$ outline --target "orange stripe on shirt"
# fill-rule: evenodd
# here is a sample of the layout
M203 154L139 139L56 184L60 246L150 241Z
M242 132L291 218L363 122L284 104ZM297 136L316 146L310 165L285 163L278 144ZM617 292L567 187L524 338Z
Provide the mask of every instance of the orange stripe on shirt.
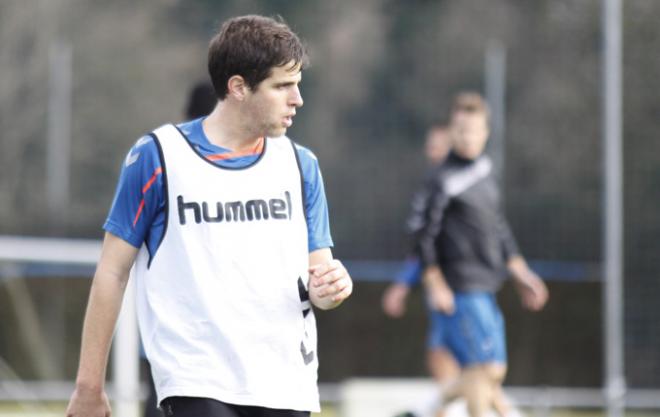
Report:
M162 168L158 167L154 172L149 180L145 184L142 189L143 197L151 187L156 180L158 175L162 174ZM137 223L143 210L145 203L144 196L140 203L135 217L133 223L134 228Z
M234 151L225 153L209 155L206 156L206 159L212 161L225 160L244 156L248 156L258 154L262 152L263 150L264 141L263 138L259 138L258 142L253 149L246 150L242 151Z
M143 197L138 208L138 210L134 219L133 224L133 226L134 228L142 212L145 202L144 198Z
M162 173L162 168L158 167L154 172L152 176L143 187L142 190L142 194L145 194L156 180L157 176Z

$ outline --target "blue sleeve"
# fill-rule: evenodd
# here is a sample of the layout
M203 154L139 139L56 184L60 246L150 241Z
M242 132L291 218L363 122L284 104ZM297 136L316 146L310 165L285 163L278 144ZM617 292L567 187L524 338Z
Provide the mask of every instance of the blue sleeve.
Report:
M421 282L422 266L421 260L416 256L407 257L398 273L395 275L395 282L397 283L404 284L409 287L413 287Z
M303 180L305 204L305 210L308 229L308 248L309 252L319 249L332 247L333 243L330 232L328 210L323 181L317 158L311 151L306 148L296 145Z
M105 231L117 236L134 246L138 248L148 239L152 224L159 211L163 210L165 204L162 168L157 143L149 136L144 136L138 140L128 153L123 163L116 191L109 214L103 227Z

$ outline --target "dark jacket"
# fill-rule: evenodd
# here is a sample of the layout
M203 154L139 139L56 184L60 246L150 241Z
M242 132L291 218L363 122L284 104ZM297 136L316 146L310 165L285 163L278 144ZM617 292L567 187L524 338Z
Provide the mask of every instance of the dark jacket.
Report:
M452 153L446 161L432 170L423 187L414 197L412 210L407 225L414 238L414 244L424 266L439 265L450 287L455 291L497 291L506 277L506 263L514 255L519 253L517 244L500 208L500 193L492 172L492 163L488 157L483 156L475 160L463 159Z

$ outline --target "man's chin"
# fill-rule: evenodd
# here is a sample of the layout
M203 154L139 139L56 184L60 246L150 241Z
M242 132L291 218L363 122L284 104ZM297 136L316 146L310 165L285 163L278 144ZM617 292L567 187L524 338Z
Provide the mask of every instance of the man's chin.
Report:
M456 149L454 152L460 157L465 159L468 160L474 160L478 158L482 153L481 151L471 150L462 150Z
M275 129L271 129L267 132L266 136L271 137L279 137L285 135L285 134L287 130L286 128L273 128Z

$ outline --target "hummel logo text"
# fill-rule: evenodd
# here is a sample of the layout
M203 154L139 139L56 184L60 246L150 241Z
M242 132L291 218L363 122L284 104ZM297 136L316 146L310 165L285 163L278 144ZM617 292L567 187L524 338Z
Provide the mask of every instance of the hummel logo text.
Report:
M205 202L185 202L182 195L177 196L177 202L179 221L181 225L185 225L187 221L186 214L191 209L194 218L194 222L198 224L203 221L207 223L232 222L238 222L273 219L278 220L283 219L290 220L292 212L291 201L291 196L288 190L284 194L285 199L274 198L269 200L255 199L244 202L240 201L220 202L211 203Z

